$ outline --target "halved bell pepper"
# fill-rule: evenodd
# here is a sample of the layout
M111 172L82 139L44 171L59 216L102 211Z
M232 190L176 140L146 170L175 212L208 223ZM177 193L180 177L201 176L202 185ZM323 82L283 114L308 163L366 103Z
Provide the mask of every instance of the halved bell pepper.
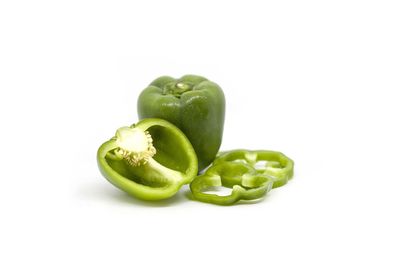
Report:
M186 75L178 79L167 76L163 76L153 81L147 88L143 90L138 99L137 106L139 118L162 118L172 123L182 130L188 138L195 149L198 159L199 171L208 166L215 158L221 144L223 131L225 110L225 100L223 92L219 86L203 77L194 75Z
M198 164L195 152L191 144L185 135L176 126L162 119L144 119L135 124L130 127L122 127L117 130L115 136L108 141L102 144L98 150L97 155L98 167L105 178L111 183L120 189L138 198L146 200L156 200L168 198L174 195L183 185L191 182L197 174L198 170Z
M274 179L273 189L284 185L293 177L294 171L294 162L288 157L281 152L265 150L257 150L253 151L249 150L231 150L233 151L221 152L212 164L216 165L227 162L240 162L245 163L257 169L257 172L261 174L270 176ZM263 165L259 165L260 162Z
M247 164L243 163L224 162L217 165L213 165L205 171L205 173L195 178L190 185L190 188L195 199L204 202L221 205L230 205L235 203L240 200L254 200L262 198L267 192L271 190L273 183L272 177L258 173L254 168ZM221 186L232 188L231 194L227 196L222 196L204 192L211 187L218 187Z

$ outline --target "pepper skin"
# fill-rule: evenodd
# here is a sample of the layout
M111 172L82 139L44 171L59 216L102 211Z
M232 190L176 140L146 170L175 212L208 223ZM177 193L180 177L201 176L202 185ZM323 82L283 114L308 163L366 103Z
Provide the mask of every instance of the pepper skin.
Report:
M198 167L199 171L205 168L214 160L222 141L225 111L225 98L222 90L217 84L212 82L201 76L190 75L186 75L178 79L167 76L163 76L153 81L147 88L143 90L138 99L137 105L139 118L159 118L164 119L172 123L182 130L188 138L196 152L198 159Z
M122 127L118 129L114 137L102 144L98 150L97 155L98 166L101 172L106 179L115 186L131 195L144 200L158 200L168 198L172 196L180 189L182 185L190 183L198 173L198 164L195 152L187 137L174 125L162 119L145 119L130 127Z
M256 168L258 173L270 176L274 179L273 189L284 185L293 177L294 171L294 162L289 158L281 152L264 150L258 150L254 151L246 150L233 150L229 151L220 153L213 163L213 165L217 165L226 162L243 162L251 166ZM263 166L257 166L256 167L257 163L263 163Z
M195 178L190 185L191 190L194 198L199 201L221 205L231 205L241 200L254 200L262 198L265 194L271 190L273 183L272 177L258 173L256 169L245 163L239 163L225 162L217 165L213 165L207 169L205 173ZM227 196L221 196L214 194L203 193L209 187L222 186L232 188L232 193Z

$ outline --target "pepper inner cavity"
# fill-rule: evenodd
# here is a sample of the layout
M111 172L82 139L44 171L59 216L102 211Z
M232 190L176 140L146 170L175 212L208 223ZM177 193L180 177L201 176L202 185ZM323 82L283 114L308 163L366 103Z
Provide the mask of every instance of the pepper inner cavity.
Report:
M226 186L209 186L202 189L201 192L207 194L212 194L220 196L228 196L232 194L232 188L224 187Z

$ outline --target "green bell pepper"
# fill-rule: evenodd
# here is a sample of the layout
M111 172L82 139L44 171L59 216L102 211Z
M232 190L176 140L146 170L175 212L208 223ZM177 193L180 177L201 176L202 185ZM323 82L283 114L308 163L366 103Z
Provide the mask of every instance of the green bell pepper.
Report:
M213 163L213 165L216 165L227 162L240 162L248 164L253 167L256 168L258 173L265 175L271 176L274 180L273 189L284 185L293 177L294 171L294 162L289 158L281 152L264 150L258 150L254 151L246 150L233 150L229 151L220 153ZM260 162L263 165L258 166Z
M201 76L190 75L186 75L178 79L167 76L161 77L153 81L147 88L143 90L138 99L137 106L139 118L159 118L167 120L175 125L183 131L190 141L197 154L199 171L208 166L214 159L220 147L222 140L225 110L225 98L222 90L217 84L212 82Z
M245 163L226 162L214 165L207 169L205 173L195 178L190 185L190 188L195 199L204 202L221 205L230 205L235 203L240 200L253 200L262 198L272 188L273 182L272 178L266 175L258 173L256 169ZM231 194L227 196L222 196L214 194L204 193L209 187L222 186L232 188Z
M98 167L105 178L114 185L120 189L138 198L146 200L156 200L168 198L172 196L180 189L182 185L190 183L197 174L198 170L198 164L195 152L191 144L185 135L174 125L164 120L152 118L154 119L145 119L130 127L123 127L118 129L114 137L102 144L98 150L97 155Z

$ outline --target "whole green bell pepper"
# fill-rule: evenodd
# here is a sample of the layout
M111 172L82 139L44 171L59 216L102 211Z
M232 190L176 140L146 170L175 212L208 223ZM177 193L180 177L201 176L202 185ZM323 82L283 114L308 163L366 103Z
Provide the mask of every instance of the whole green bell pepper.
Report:
M205 168L214 160L222 141L225 111L225 98L222 90L217 84L212 82L201 76L190 75L186 75L178 79L167 76L161 77L153 81L147 88L143 90L138 99L137 106L139 118L162 118L174 124L183 131L190 141L197 154L199 171Z
M273 188L276 188L284 185L293 177L294 171L294 162L288 157L281 152L265 150L257 150L253 151L249 150L231 150L233 151L221 152L212 164L217 165L227 162L240 162L245 163L257 169L257 172L261 174L267 175L272 177L274 181ZM262 163L259 167L259 163Z
M273 183L273 179L266 175L258 173L256 169L247 164L239 162L226 162L214 165L207 169L205 173L195 178L190 185L190 188L195 199L204 202L221 205L230 205L235 203L240 200L254 200L262 198L267 192L271 190ZM222 186L232 188L231 194L227 196L221 196L204 192L211 187L217 187Z
M198 170L198 164L195 152L191 144L185 135L176 126L162 119L145 119L130 127L123 127L118 129L114 137L100 146L97 153L97 160L100 171L107 180L120 189L138 198L146 200L156 200L168 198L172 196L185 184L190 183L197 174Z

